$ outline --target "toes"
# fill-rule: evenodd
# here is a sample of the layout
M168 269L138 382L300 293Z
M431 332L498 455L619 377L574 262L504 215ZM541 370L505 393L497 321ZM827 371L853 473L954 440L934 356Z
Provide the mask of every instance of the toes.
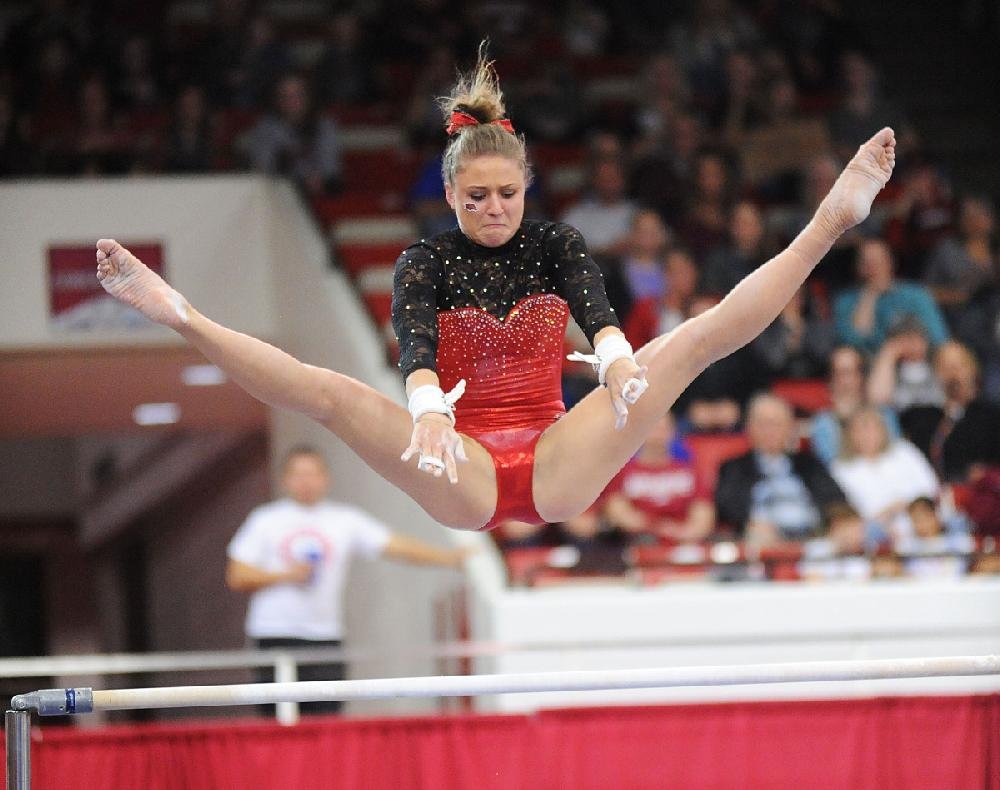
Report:
M882 146L888 145L894 142L894 130L890 127L884 127L873 136L870 141Z

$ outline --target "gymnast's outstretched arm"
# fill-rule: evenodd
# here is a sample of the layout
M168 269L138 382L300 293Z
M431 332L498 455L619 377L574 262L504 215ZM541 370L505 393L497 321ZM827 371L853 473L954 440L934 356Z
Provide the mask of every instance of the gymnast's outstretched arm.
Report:
M789 247L742 280L718 305L688 323L685 330L691 332L694 351L693 365L700 369L734 352L754 339L777 317L812 270L830 249L840 235L867 218L873 199L890 178L895 161L895 137L892 129L884 128L861 147L818 208L813 218Z

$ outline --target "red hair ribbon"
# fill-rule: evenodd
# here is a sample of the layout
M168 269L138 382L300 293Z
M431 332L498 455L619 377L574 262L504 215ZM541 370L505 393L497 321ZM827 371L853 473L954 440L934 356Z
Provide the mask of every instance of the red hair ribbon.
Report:
M449 124L446 128L446 132L449 136L453 135L460 129L467 126L479 125L481 123L477 119L470 114L458 111L454 111L451 115ZM499 126L508 132L514 134L514 129L510 120L505 118L491 121L490 124Z

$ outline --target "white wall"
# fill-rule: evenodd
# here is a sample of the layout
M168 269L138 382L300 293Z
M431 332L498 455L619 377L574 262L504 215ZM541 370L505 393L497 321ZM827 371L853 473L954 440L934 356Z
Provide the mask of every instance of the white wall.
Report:
M607 585L500 591L491 598L489 626L478 637L528 649L476 663L478 671L525 672L683 666L706 666L832 660L1000 654L1000 577L967 577L948 580L881 580L876 582L719 584L681 583L651 588ZM570 705L826 697L900 693L1000 692L1000 676L983 677L894 680L628 691L515 694L478 700L481 709L511 711Z
M263 250L268 210L264 178L249 176L201 178L142 178L59 181L6 182L0 186L0 270L5 286L0 292L0 350L104 344L176 343L178 338L168 331L153 327L141 332L68 333L58 331L49 325L47 248L51 245L77 244L92 245L100 237L162 242L168 278L192 303L226 325L255 335L271 336L275 326L271 291L272 262Z

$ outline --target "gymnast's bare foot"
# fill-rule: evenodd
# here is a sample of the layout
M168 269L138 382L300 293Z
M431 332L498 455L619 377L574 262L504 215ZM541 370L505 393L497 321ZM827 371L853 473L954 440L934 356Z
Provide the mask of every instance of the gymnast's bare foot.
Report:
M102 239L97 242L97 276L106 291L121 301L137 310L154 322L176 329L187 323L189 315L189 306L186 300L160 277L113 239Z
M886 185L892 173L895 162L895 138L893 129L885 127L861 146L856 154L848 164L820 205L817 217L836 237L868 218L872 203L880 190Z

